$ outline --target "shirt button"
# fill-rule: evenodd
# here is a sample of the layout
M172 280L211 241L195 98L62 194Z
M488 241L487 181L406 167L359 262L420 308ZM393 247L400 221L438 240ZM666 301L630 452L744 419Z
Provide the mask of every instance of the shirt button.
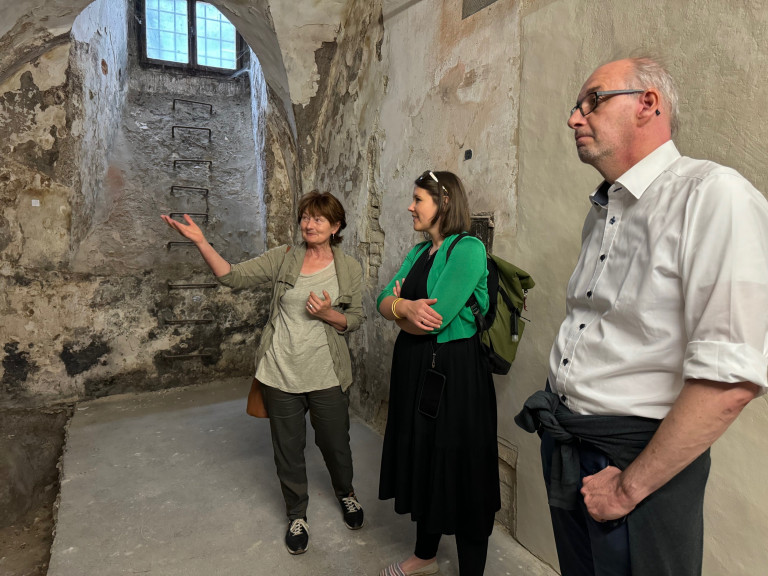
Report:
M610 224L614 224L616 220L616 218L614 217L612 217L609 222Z
M586 296L589 298L593 297L592 296L592 292L591 290L586 293Z
M604 261L606 259L606 255L604 254L603 253L600 257L600 261Z
M562 363L564 364L562 365L567 365L569 363L569 359L565 358L567 359L563 359Z
M567 399L566 395L564 394L560 396L560 400L563 402L565 402Z
M586 327L586 324L583 323L579 325L579 329L582 330Z

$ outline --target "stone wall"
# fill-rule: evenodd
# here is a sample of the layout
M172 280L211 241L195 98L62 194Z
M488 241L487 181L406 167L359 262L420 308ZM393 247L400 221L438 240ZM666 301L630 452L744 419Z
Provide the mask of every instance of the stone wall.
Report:
M289 184L284 190L273 185L269 203L265 205L265 146L280 152L289 131L280 106L268 107L266 83L255 58L249 67L250 74L218 79L182 75L158 68L143 68L137 64L135 30L126 24L126 5L118 0L101 0L85 10L73 27L73 43L56 47L9 77L0 89L0 129L6 161L0 169L2 216L0 231L0 340L4 350L0 379L0 405L31 406L114 393L182 385L228 375L243 375L245 387L252 372L253 350L265 318L267 293L236 294L221 288L177 289L174 284L208 284L214 280L193 248L168 242L184 240L164 225L158 215L171 212L207 212L209 218L195 217L222 255L234 263L264 251L267 242L265 220L269 212L291 211L295 194L288 176L275 179ZM282 220L275 238L291 239L293 226ZM192 157L211 161L210 166L173 162ZM176 98L213 103L213 107L177 102ZM207 132L174 128L188 125L211 129L210 139ZM207 196L198 191L171 186L207 187ZM279 127L265 136L267 123Z

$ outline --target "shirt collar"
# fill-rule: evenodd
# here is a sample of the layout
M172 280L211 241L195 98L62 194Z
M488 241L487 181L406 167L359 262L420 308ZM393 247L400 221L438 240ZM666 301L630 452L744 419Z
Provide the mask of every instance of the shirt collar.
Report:
M673 141L669 140L657 148L619 177L613 185L609 185L606 181L602 182L590 196L590 200L597 206L605 207L608 202L608 193L611 188L625 188L638 200L645 191L664 170L681 156Z

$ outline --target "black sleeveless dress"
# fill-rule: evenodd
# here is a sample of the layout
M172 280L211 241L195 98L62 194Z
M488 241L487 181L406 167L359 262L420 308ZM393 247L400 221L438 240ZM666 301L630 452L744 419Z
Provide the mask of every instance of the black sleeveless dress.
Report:
M417 336L401 331L397 338L393 354L387 422L383 446L379 493L380 500L395 498L395 511L401 514L408 513L430 533L488 536L492 532L495 513L500 507L497 436L496 396L492 378L482 359L477 336L438 344L434 335ZM447 376L436 419L424 415L417 410L425 371L433 365L435 370ZM411 300L427 298L427 278L433 259L427 248L414 264L404 283L401 296Z

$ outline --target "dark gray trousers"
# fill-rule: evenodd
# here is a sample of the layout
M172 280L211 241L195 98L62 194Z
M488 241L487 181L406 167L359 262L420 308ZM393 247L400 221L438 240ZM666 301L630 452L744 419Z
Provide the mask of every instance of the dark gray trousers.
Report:
M288 519L306 518L309 496L304 452L306 445L306 412L310 412L310 421L315 432L315 442L321 451L331 478L333 489L338 500L352 493L353 466L349 440L349 397L338 387L298 394L287 393L269 386L262 386L268 412L276 467L286 505Z

